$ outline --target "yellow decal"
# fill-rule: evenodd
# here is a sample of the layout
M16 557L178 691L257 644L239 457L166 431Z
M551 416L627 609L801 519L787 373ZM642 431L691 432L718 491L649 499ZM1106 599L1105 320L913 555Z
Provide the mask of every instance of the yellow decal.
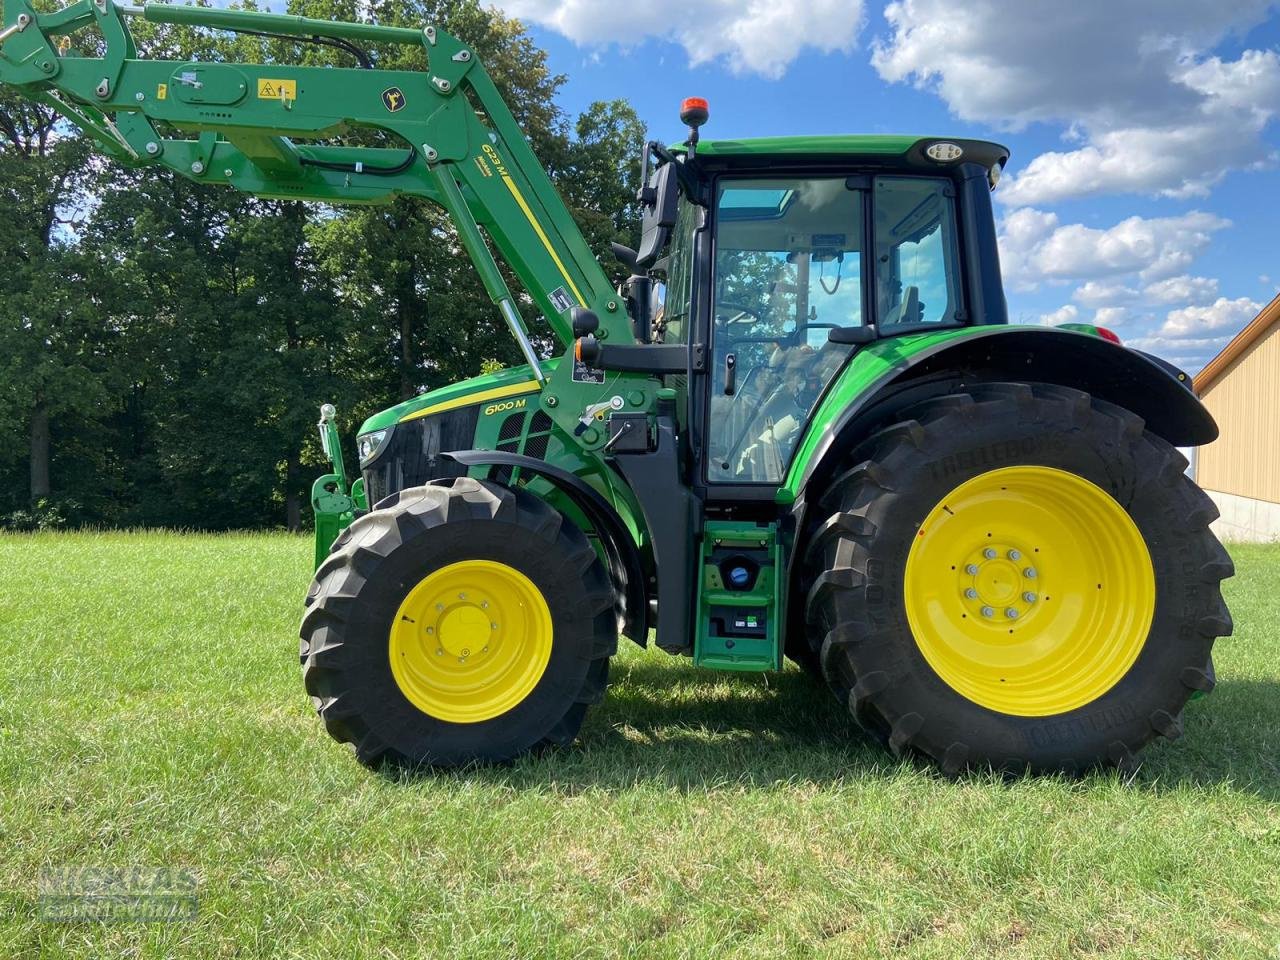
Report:
M407 102L404 94L400 88L394 86L389 88L382 93L382 100L384 105L389 112L395 113L401 110L405 107Z
M483 144L482 151L489 158L549 254L554 263L581 305L585 306L587 302L577 287L540 224L535 217L518 187L509 174L505 165L497 151L488 144Z
M455 398L432 405L404 416L400 422L404 422L445 412L463 407L476 405L519 395L532 393L541 389L541 384L534 382L524 382Z
M491 416L497 413L527 408L527 400L523 399L504 402L492 404L485 408L483 412L485 416Z
M297 82L292 80L258 79L258 98L272 100L297 100Z
M168 84L164 83L158 84L157 93L157 99L162 101L167 99L168 88Z
M490 179L493 175L493 172L490 166L484 157L478 156L474 158L474 159L483 176Z

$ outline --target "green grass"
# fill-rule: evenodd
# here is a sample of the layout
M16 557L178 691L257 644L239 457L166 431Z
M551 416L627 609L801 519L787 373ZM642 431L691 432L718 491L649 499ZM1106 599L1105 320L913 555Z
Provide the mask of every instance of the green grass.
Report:
M0 540L0 958L51 957L774 957L1280 957L1280 547L1235 549L1239 573L1227 586L1237 631L1217 648L1218 691L1188 708L1186 737L1150 750L1135 777L945 780L861 742L830 697L795 670L771 677L705 674L678 660L626 646L616 660L610 697L591 714L576 748L512 767L406 779L368 773L326 735L301 690L295 633L308 576L309 542L286 536L42 535ZM36 916L37 879L42 866L189 866L201 877L199 920L171 925L44 924Z

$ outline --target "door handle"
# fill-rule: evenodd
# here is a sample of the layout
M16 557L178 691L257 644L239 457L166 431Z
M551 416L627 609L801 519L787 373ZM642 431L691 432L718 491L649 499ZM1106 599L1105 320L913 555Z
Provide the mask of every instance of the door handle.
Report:
M736 388L736 354L730 353L725 356L724 385L724 395L729 396L733 396Z

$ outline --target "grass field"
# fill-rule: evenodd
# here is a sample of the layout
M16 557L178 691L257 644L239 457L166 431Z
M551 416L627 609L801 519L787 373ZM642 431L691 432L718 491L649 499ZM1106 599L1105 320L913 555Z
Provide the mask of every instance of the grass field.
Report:
M707 675L664 655L623 647L608 700L590 716L575 749L505 769L400 779L368 773L326 735L301 690L295 633L308 573L309 542L285 536L43 535L0 538L0 958L51 957L776 957L1253 957L1280 960L1280 548L1237 548L1238 577L1226 584L1237 633L1217 648L1218 690L1187 709L1187 735L1176 744L1155 746L1133 778L945 780L862 743L831 699L794 669L778 677ZM200 917L190 924L51 924L36 917L40 869L68 865L186 867L200 876Z

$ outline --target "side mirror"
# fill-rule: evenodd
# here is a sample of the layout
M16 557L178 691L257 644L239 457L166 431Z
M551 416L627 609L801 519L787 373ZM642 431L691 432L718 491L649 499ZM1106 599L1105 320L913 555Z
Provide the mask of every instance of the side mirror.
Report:
M828 342L836 344L849 345L863 345L878 339L879 335L877 328L870 324L856 326L834 327L829 330L828 337Z
M610 244L613 255L628 271L634 274L636 272L637 260L638 255L636 251L615 241Z
M660 166L655 170L643 195L641 244L635 261L639 270L648 270L658 260L670 237L677 220L679 193L679 181L673 161Z

